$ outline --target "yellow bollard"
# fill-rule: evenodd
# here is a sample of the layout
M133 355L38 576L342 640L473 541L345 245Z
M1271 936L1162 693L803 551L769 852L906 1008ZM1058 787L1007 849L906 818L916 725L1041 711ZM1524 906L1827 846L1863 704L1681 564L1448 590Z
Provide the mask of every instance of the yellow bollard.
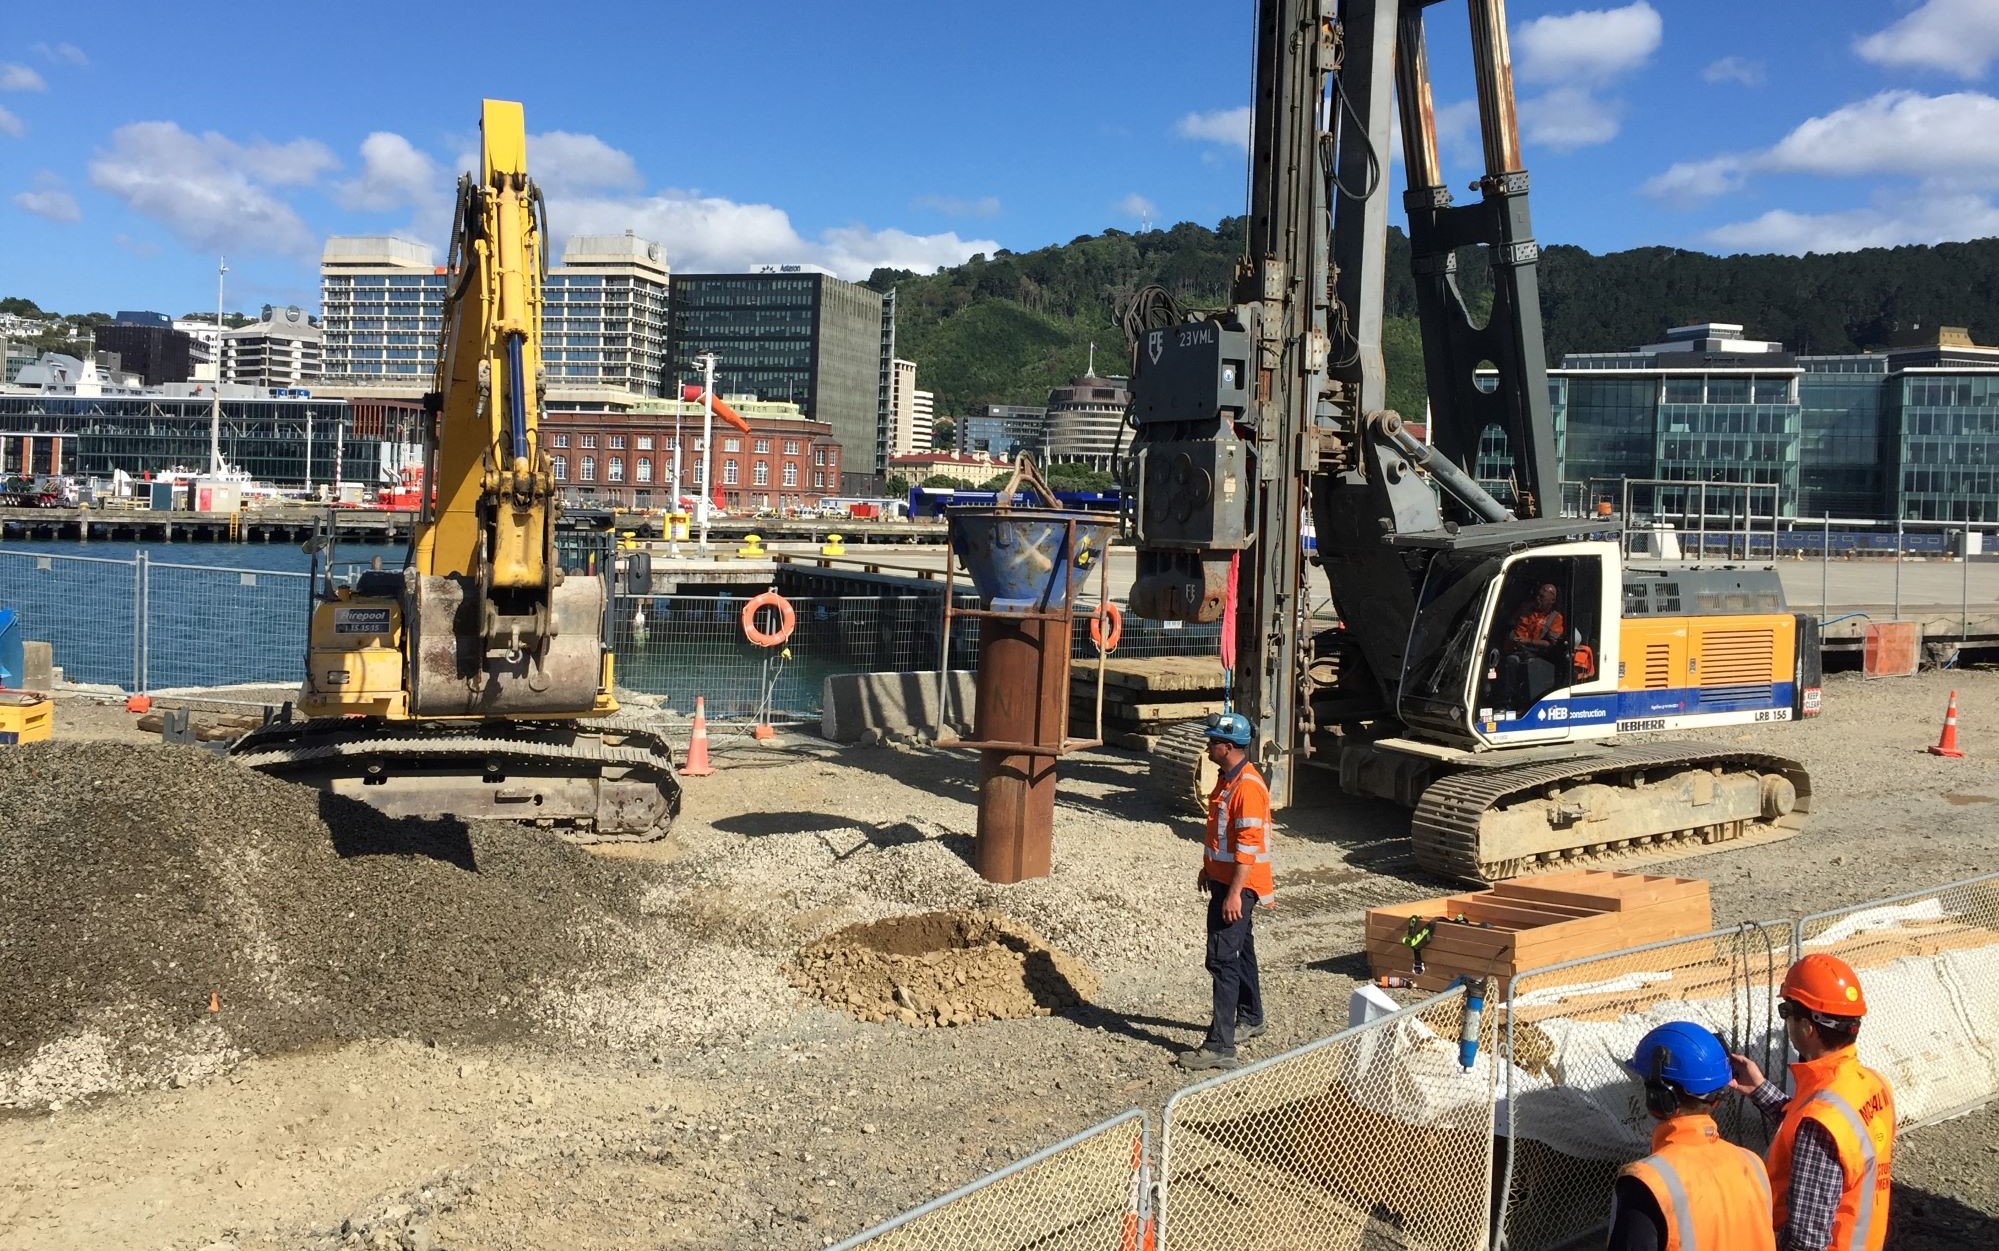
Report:
M845 552L843 540L843 536L837 533L828 533L827 542L820 547L820 555L831 557L843 556Z
M766 557L768 553L762 546L762 540L760 535L752 533L745 536L745 545L737 549L736 554L738 559L761 559Z

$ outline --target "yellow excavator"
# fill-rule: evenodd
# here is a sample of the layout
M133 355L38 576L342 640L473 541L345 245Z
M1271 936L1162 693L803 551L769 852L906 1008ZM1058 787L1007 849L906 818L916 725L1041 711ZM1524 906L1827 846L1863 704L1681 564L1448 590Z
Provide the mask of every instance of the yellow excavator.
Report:
M551 463L538 431L543 398L540 351L546 228L542 196L526 172L524 115L520 103L485 100L479 173L460 178L435 390L425 397L423 496L405 569L364 573L351 587L327 584L315 603L297 716L245 735L232 750L248 766L366 802L392 815L524 820L554 826L583 841L634 840L661 836L679 809L680 794L666 740L617 713L611 653L604 640L608 594L603 577L565 572L557 556L557 497Z

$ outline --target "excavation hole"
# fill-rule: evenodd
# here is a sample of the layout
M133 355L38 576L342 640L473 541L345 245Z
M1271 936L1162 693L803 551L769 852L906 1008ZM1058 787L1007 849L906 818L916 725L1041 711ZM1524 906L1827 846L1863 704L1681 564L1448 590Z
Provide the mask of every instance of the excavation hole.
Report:
M1070 1010L1097 994L1099 981L1085 963L1053 946L1035 931L997 912L954 910L888 918L845 927L806 946L786 972L796 987L833 1008L870 1022L895 1023L924 1028L970 1025L981 1021L1049 1016Z

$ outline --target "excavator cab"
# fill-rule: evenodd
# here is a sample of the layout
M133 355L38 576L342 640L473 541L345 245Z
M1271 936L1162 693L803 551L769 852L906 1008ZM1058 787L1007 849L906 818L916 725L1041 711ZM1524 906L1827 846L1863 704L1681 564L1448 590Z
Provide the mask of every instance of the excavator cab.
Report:
M1410 638L1397 711L1408 724L1454 746L1477 749L1605 736L1614 730L1620 554L1614 541L1558 543L1521 552L1442 552L1431 560Z

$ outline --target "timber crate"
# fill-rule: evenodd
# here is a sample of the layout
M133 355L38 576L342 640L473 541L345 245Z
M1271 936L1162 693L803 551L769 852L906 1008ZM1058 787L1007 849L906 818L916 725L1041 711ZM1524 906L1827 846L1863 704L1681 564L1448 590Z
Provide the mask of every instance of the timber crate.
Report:
M1486 890L1375 908L1366 915L1366 951L1373 974L1411 977L1422 990L1442 991L1459 975L1497 978L1496 995L1506 995L1514 974L1674 938L1705 934L1712 928L1708 883L1704 881L1596 870L1579 870L1500 881ZM1425 972L1413 974L1411 950L1401 943L1410 917L1435 921L1433 935L1422 950Z
M0 690L0 745L46 741L52 737L53 705L49 699L39 694Z

